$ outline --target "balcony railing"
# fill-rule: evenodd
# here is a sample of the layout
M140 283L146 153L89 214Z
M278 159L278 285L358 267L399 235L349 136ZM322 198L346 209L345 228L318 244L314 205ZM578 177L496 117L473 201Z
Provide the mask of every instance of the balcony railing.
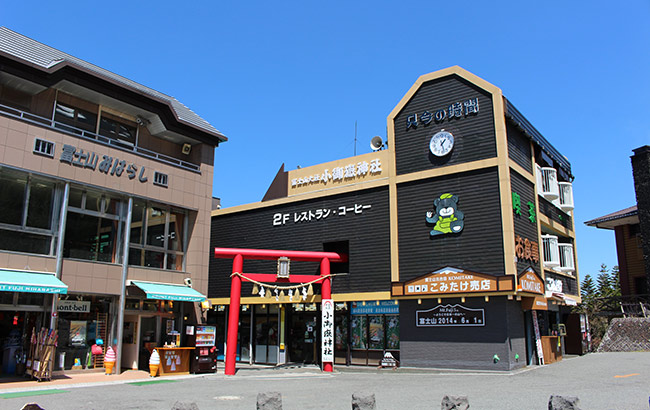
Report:
M544 267L548 268L552 268L560 266L560 259L558 245L558 240L557 236L549 235L542 235L543 247Z
M559 189L557 177L557 170L553 168L549 167L541 167L537 166L537 179L539 194L548 200L552 201L559 198Z
M563 243L559 243L558 246L559 255L559 259L560 265L556 269L560 270L560 271L569 273L575 271L574 260L574 253L572 244Z
M64 124L56 121L0 104L0 114L19 120L48 128L94 142L151 159L194 172L200 173L200 165L194 164L143 148L131 145L118 140L113 139Z
M574 205L572 188L572 184L568 182L559 182L559 203L560 201L559 207L565 212L569 212L574 209Z

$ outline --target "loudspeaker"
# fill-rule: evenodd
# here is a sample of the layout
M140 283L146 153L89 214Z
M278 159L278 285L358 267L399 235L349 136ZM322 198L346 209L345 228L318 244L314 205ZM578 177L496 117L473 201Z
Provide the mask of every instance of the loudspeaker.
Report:
M182 147L182 153L186 155L189 155L191 151L192 145L188 143L184 143Z
M385 146L384 145L382 138L380 136L376 136L374 137L373 137L370 143L370 146L373 151L376 151L381 149Z

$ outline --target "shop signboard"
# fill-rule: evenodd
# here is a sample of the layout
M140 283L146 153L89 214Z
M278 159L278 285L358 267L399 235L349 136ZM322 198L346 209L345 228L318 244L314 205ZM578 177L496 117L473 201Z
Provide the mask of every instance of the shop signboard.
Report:
M444 327L467 326L485 326L485 314L484 309L478 309L468 308L458 304L453 305L449 304L445 305L439 305L428 310L416 310L416 327Z
M546 284L545 288L547 292L554 293L563 293L563 283L561 279L558 279L548 276L546 278Z
M399 314L399 306L398 301L394 300L385 300L381 301L353 302L350 313L353 315L370 315L393 314Z
M90 308L91 302L89 301L65 300L59 300L57 308L58 312L67 312L82 313L86 313L90 312Z
M288 195L290 196L319 190L327 188L349 185L385 178L387 171L384 164L388 162L388 155L387 151L378 151L349 158L335 161L289 171L288 174Z
M499 285L496 277L455 268L447 267L431 273L428 275L406 282L404 286L404 294L416 296L424 295L487 292L494 292L499 290Z
M332 299L324 299L322 302L321 311L322 315L321 326L321 341L322 363L332 363L334 360L334 303Z
M519 278L519 283L518 290L520 291L539 294L545 294L544 285L543 281L538 277L532 269L527 269Z

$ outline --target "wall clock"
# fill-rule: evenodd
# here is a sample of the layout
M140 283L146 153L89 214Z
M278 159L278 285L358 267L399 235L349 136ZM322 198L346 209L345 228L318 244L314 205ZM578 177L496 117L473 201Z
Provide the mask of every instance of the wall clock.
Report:
M454 145L454 139L453 135L449 132L443 129L432 136L430 142L429 147L432 154L439 157L442 157L450 153Z

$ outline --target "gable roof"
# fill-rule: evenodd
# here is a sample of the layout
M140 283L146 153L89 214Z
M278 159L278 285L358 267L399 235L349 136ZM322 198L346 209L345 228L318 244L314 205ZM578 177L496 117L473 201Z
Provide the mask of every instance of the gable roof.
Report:
M586 225L606 229L613 229L617 226L629 224L639 223L637 205L634 206L585 222Z
M228 140L222 133L205 120L175 98L159 92L107 70L70 55L15 32L5 27L0 27L0 55L10 56L32 66L47 72L55 72L66 66L72 66L91 75L108 80L124 88L164 103L170 107L178 122L207 133L223 141Z

